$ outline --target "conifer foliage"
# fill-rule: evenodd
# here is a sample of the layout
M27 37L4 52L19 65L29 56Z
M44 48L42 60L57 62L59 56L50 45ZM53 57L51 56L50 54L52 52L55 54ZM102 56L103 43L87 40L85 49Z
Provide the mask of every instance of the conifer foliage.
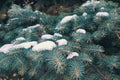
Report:
M16 80L18 78L26 80L119 80L120 78L120 49L120 11L118 5L112 2L99 1L91 0L93 1L88 1L84 3L79 7L72 11L72 13L68 13L64 15L62 14L53 17L39 11L33 11L31 7L27 5L23 8L17 5L12 5L11 9L8 11L9 19L6 25L1 24L0 27L0 40L1 38L0 45L0 76L10 79Z

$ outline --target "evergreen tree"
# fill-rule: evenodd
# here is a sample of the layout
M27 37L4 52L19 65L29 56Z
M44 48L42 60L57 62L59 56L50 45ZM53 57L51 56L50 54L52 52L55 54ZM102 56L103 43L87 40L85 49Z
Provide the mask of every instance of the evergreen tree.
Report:
M79 7L74 10L71 13L61 14L58 16L49 16L39 11L33 11L31 7L27 5L23 8L17 5L12 5L12 8L8 12L9 18L6 25L0 24L0 33L1 33L0 37L1 41L0 46L1 44L0 51L0 76L6 77L6 78L15 80L18 78L28 80L119 80L120 78L120 58L119 60L120 54L120 17L120 11L118 5L112 2L106 2L102 0L100 1L91 0L86 2Z

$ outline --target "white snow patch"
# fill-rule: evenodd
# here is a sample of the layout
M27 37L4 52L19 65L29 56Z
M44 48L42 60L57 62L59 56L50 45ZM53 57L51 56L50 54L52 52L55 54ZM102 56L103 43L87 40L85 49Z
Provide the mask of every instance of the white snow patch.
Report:
M95 1L96 4L99 4L101 2L99 1Z
M85 2L87 3L82 4L83 8L85 6L87 6L91 5L91 2L89 1Z
M37 10L35 10L35 13L41 13Z
M53 38L53 35L49 34L45 34L41 36L41 39L49 39Z
M56 47L56 44L52 41L44 41L46 42L42 42L32 48L33 51L40 51L47 50L51 50Z
M25 28L22 30L25 31L30 30L36 28L40 26L40 24L36 24L36 25Z
M26 42L19 44L14 45L13 48L14 49L24 48L27 49L38 44L37 43L36 41L31 41L33 42Z
M96 16L109 16L109 13L107 12L100 12L96 13Z
M40 11L36 10L35 9L35 13L38 13Z
M56 33L54 33L54 36L62 37L62 34Z
M40 19L41 20L42 20L41 16Z
M23 37L18 37L20 38L16 38L16 41L25 40L25 38Z
M100 2L101 1L97 1L91 0L93 1L87 1L86 3L82 4L82 8L83 7L95 4L99 4Z
M36 41L32 41L30 42L26 42L18 44L7 44L3 45L0 49L0 52L8 53L10 50L15 50L16 49L23 48L27 49L31 47L32 46L38 45L37 44L37 42Z
M75 14L70 16L66 16L61 20L60 24L64 24L70 21L70 20L78 18L77 17L77 15Z
M13 49L11 48L15 45L11 44L7 44L3 45L0 49L0 52L7 53L8 53L10 49Z
M66 39L62 39L55 41L57 42L59 46L66 45L68 44L66 43L68 43Z
M77 52L71 52L67 57L67 59L71 59L76 56L80 56L79 55Z
M76 33L79 33L86 34L86 30L82 29L78 29L77 28Z
M85 12L81 15L83 16L87 16L87 13Z
M102 10L105 8L103 7L99 8Z

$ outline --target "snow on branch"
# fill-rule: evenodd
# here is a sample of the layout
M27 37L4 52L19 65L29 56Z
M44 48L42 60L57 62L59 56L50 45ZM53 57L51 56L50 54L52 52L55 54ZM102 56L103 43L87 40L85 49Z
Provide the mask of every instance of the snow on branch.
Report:
M41 39L49 39L53 38L53 35L49 34L45 34L41 36Z
M80 56L79 55L77 52L71 52L67 57L67 59L71 59L76 56Z
M109 13L107 12L100 12L96 13L96 16L109 16Z
M25 31L36 28L40 26L40 24L36 24L36 25L28 27L23 29L23 31Z
M41 51L46 50L51 50L56 47L56 44L52 41L44 41L46 42L42 42L32 48L33 51L39 51L37 52Z
M76 33L79 33L86 34L86 30L82 29L78 29L77 28Z
M59 46L66 45L67 45L68 41L65 39L61 39L56 41L57 42Z
M77 15L75 14L70 16L66 16L61 20L60 24L64 24L72 20L73 19L77 18Z

